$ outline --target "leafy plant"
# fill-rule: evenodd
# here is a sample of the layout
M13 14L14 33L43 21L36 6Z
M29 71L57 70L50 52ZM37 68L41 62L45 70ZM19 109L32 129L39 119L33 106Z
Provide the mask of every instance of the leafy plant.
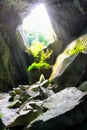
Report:
M44 48L42 43L36 41L35 40L30 48L28 48L28 51L30 51L36 60L37 57L38 59L38 56L39 52L43 50L43 48Z
M49 58L53 51L51 50L47 50L46 52L42 51L39 53L38 52L36 56L35 54L35 62L34 62L28 67L28 71L30 71L34 69L48 68L50 67L50 64L49 64L45 61Z

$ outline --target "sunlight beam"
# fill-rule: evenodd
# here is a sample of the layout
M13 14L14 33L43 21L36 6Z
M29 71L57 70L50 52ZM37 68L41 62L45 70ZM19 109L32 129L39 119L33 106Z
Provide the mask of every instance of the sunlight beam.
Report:
M44 4L42 4L38 5L35 9L32 10L30 15L26 18L24 19L22 27L23 27L23 29L32 34L33 33L35 33L33 32L38 33L39 32L44 34L47 35L51 35L53 32L52 26L48 15L46 10Z

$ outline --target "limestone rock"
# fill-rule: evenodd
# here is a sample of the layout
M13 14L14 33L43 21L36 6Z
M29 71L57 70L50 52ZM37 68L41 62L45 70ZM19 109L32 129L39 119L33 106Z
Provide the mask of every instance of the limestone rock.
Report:
M21 105L22 104L21 101L17 100L15 100L15 101L11 103L8 107L9 108L19 108Z
M14 97L16 94L16 92L14 91L9 91L9 95L12 97Z
M44 80L45 82L45 78L43 74L41 74L39 81L41 84Z
M20 100L20 95L15 95L14 100L12 101Z
M46 80L44 81L39 85L42 87L47 88L49 83L49 82L50 81Z
M86 30L85 35L87 32L87 9L86 4L87 6L87 1L85 0L79 1L81 0L69 0L71 1L63 0L44 0L45 5L52 23L54 29L56 34L57 34L58 38L63 42L62 45L61 51L62 53L62 48L65 48L67 44L82 34L82 33L85 29L86 27Z
M87 59L86 61L87 57L87 54L81 53L71 56L64 54L62 54L58 57L53 69L53 72L51 76L51 79L53 79L55 84L57 84L56 91L58 91L67 87L71 87L76 85L83 75L85 71L87 64Z
M23 91L27 90L27 88L28 90L30 86L28 85L18 85L19 88Z
M9 122L9 125L8 123L6 127L11 128L11 127L24 126L26 125L37 117L41 112L37 110L24 110L26 111L22 111L21 113L14 117L14 118L13 122Z
M77 89L74 87L70 88L67 88L51 96L47 99L44 102L43 106L45 107L46 111L47 112L45 112L38 117L23 130L59 130L57 129L65 130L69 127L77 125L81 123L87 116L87 93L82 92Z

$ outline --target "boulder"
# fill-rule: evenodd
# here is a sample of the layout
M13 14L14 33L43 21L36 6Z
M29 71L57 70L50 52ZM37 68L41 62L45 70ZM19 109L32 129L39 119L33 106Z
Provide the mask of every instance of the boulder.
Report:
M19 108L21 105L22 104L21 101L17 100L15 100L15 101L11 103L8 107L9 108Z
M81 53L76 54L71 56L63 53L63 54L60 55L57 59L55 65L54 65L52 74L50 78L50 80L53 80L56 85L57 83L56 89L55 87L55 91L58 91L63 89L67 87L69 87L76 86L76 85L84 74L86 70L87 62L87 54Z
M41 112L40 110L31 110L31 107L30 110L26 110L19 113L21 114L18 114L18 115L14 117L13 121L8 123L6 126L8 128L16 127L21 126L25 126L26 125L37 117Z
M43 106L45 110L45 112L39 116L24 129L25 130L56 130L60 129L63 130L67 130L68 127L73 127L71 126L79 125L87 116L87 93L82 92L76 88L74 87L70 87L72 88L67 88L49 97L48 99L44 100Z

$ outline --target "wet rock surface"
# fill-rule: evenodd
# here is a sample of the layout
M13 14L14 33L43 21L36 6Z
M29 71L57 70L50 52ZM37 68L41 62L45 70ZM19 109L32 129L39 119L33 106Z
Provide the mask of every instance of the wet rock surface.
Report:
M64 130L68 127L80 124L87 116L87 110L86 112L87 106L87 93L84 93L80 91L74 87L70 88L67 88L63 90L58 93L55 94L48 98L49 99L44 100L44 104L43 105L47 111L42 114L38 117L30 124L24 129L27 130L53 130L53 129L57 130L59 129Z

